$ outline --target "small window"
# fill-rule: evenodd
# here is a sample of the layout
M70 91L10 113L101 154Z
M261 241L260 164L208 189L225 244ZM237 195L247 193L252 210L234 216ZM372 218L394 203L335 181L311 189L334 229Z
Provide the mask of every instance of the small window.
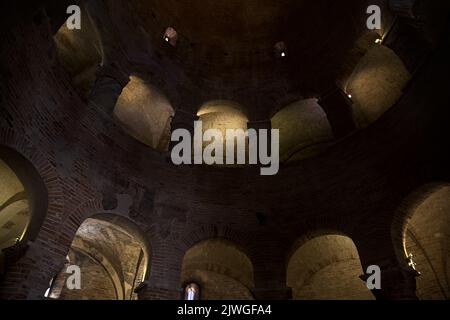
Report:
M285 43L283 42L279 42L275 44L274 49L276 57L281 58L283 58L287 57L287 48Z
M45 298L53 298L51 297L51 293L52 293L55 282L55 277L51 279L49 283L49 286L44 295Z
M185 290L185 300L192 301L201 299L200 298L200 288L197 284L193 283L189 283L191 284L186 285Z
M175 47L177 43L178 37L177 31L173 28L172 27L168 27L165 32L163 37L164 41Z

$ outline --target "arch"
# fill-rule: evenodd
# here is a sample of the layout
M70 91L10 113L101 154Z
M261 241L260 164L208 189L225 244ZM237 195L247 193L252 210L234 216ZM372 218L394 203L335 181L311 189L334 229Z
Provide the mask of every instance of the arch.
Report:
M48 265L41 259L37 260L33 258L33 262L27 261L31 267L24 268L23 264L14 262L18 259L22 259L18 262L28 259L26 250L28 247L26 242L34 242L34 250L40 250L51 255L58 254L42 244L48 241L58 241L60 234L58 233L47 232L46 230L57 230L58 226L62 219L65 206L64 195L56 168L47 160L45 156L32 145L28 140L11 128L0 128L0 147L3 157L10 157L11 161L7 163L14 171L15 165L23 164L35 173L32 175L42 182L43 187L37 188L42 191L31 199L38 199L36 205L31 205L41 209L33 210L33 219L23 239L23 247L18 248L20 252L14 252L14 261L9 261L6 270L5 280L1 285L1 290L0 295L6 297L11 298L15 297L20 298L28 297L35 298L41 297L42 293L45 289L45 284L30 287L21 285L27 280L31 273L38 272L49 280L54 275Z
M407 233L408 224L417 209L431 196L437 192L446 188L450 187L450 183L446 182L436 182L434 183L428 183L417 188L408 194L399 206L394 216L391 228L391 236L394 242L394 248L398 260L405 265L406 259L405 240Z
M139 242L143 250L145 265L143 281L149 279L151 273L152 247L150 242L145 233L141 229L141 228L128 218L113 214L102 213L98 214L95 214L92 218L115 226L119 228L129 236L135 238Z
M80 267L82 278L88 273L95 273L95 277L89 277L89 285L83 284L91 289L88 295L82 295L81 299L100 300L125 300L124 294L123 279L111 260L96 249L92 248L88 251L74 244L69 251L68 258L69 262L62 272L63 275L72 262ZM67 275L57 278L58 284L60 286L59 295L54 287L49 297L57 299L61 298L67 300L76 300L80 299L80 293L75 290L67 290L66 285Z
M114 115L117 120L128 133L135 138L145 144L161 152L167 151L169 146L171 131L171 122L175 112L167 97L156 87L138 76L135 75L130 77L130 81L123 91L118 100L114 111Z
M292 161L301 159L318 154L334 141L333 133L326 114L315 99L308 99L295 102L278 111L272 118L272 129L280 129L280 157L282 161Z
M411 75L402 60L396 55L394 51L382 45L373 45L360 60L347 82L344 91L351 96L354 103L353 107L355 120L359 127L365 127L374 122L395 104L403 94L403 90L411 79Z
M365 300L374 299L373 295L360 278L363 273L357 249L351 238L341 234L323 232L315 234L313 237L304 237L299 247L295 251L289 260L287 268L287 286L292 288L294 299L311 300Z
M421 299L450 299L450 183L435 183L423 186L419 188L406 198L395 218L392 231L398 258L403 263L407 263L421 274L416 280L417 286L417 296Z
M4 145L0 145L0 279L7 278L9 272L14 273L14 268L20 268L18 261L24 257L28 248L30 242L37 239L46 218L49 200L47 187L38 171L30 161L14 149ZM22 278L16 276L14 280L18 283L25 280L27 273L21 272ZM1 289L6 295L8 292L8 286Z
M212 238L210 239L201 241L189 249L185 254L182 265L181 279L180 280L182 284L197 283L200 287L202 294L202 299L209 300L235 299L239 300L252 299L251 289L254 287L253 270L253 266L251 261L247 255L240 250L234 243L222 238Z
M124 217L111 214L102 213L92 215L81 224L72 242L69 252L69 263L82 267L82 290L68 290L65 286L67 264L55 279L56 286L51 289L50 297L64 299L106 299L133 300L138 298L134 290L149 277L150 271L151 251L150 244L145 235L132 221ZM99 281L96 275L100 275L103 280Z
M0 158L0 251L13 246L22 241L22 239L28 228L31 217L30 214L29 202L23 185L12 169L4 162Z
M0 233L0 251L19 242L27 243L36 239L47 214L48 198L47 188L38 172L30 162L20 154L11 148L4 146L0 146L0 228L7 234ZM10 237L16 236L18 241L10 242L14 239L2 239L5 237Z

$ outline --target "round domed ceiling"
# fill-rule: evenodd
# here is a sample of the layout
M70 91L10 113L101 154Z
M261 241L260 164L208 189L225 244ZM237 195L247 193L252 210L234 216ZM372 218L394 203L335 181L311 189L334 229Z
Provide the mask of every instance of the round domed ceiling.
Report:
M177 44L175 48L168 48L173 50L173 54L187 70L200 73L204 76L227 76L238 71L244 76L251 72L272 74L278 70L289 73L302 86L313 87L333 79L341 66L345 55L362 32L367 31L365 22L367 5L364 1L354 0L345 1L345 5L338 1L320 0L309 1L287 0L278 1L268 0L219 0L213 1L197 0L187 1L169 0L156 2L143 0L131 0L131 5L157 50L166 50L167 45L163 40L164 31L170 26L177 31ZM275 46L282 41L286 45L286 51L277 60ZM284 68L279 66L281 60L287 61Z

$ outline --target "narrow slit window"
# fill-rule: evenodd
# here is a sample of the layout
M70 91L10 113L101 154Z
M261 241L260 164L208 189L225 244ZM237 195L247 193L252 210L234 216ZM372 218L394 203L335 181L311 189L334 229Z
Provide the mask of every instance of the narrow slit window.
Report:
M185 287L185 300L192 301L201 299L200 298L200 288L197 284L193 283L189 284Z

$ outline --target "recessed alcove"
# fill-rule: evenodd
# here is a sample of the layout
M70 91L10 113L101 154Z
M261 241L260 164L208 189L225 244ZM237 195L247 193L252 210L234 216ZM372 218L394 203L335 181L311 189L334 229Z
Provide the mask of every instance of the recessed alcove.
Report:
M209 239L201 242L195 245L187 251L184 257L182 267L181 283L186 283L193 282L200 285L201 295L201 299L208 300L244 300L253 299L251 292L254 285L253 274L253 267L249 258L236 246L231 242L221 239Z
M10 248L22 243L26 245L28 241L34 241L37 237L43 222L47 213L47 206L48 198L46 186L36 169L29 161L16 151L8 147L0 146L0 252L5 249Z
M360 277L363 273L358 252L354 243L349 237L341 235L329 234L313 238L302 245L297 249L290 259L287 270L287 285L293 289L293 298L300 300L373 300L374 296Z
M134 290L149 277L150 248L145 236L134 223L127 219L110 214L99 214L85 220L78 230L68 253L65 265L61 271L53 280L47 294L48 298L66 300L137 300L137 294ZM71 275L70 266L76 266L80 268L81 289L70 289L67 284Z
M117 120L129 134L146 145L161 152L167 151L170 142L171 126L171 121L174 115L174 111L166 96L155 86L137 76L132 76L130 82L123 90L117 102L114 112L114 116Z
M420 299L429 300L435 300L450 299L450 287L449 283L450 269L450 186L446 185L442 185L430 193L423 195L423 199L411 214L406 224L406 231L404 235L404 246L405 258L408 262L410 267L415 269L420 274L417 278L417 295Z
M333 132L327 118L327 116L321 107L317 102L317 99L308 99L295 102L285 107L276 113L272 119L272 129L280 129L280 159L283 161L292 161L304 159L318 154L328 146L334 142Z

